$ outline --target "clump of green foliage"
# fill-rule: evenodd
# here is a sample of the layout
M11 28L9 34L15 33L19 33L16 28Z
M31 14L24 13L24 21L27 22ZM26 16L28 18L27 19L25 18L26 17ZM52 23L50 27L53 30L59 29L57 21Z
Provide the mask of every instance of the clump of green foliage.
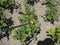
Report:
M0 0L0 7L4 8L5 9L9 9L10 12L13 13L13 10L15 6L15 0Z
M20 26L17 30L14 30L14 33L13 38L16 39L20 40L23 44L24 43L30 40L31 38L36 40L37 38L36 37L39 32L40 32L41 28L40 29L41 26L37 19L37 17L36 17L34 8L32 9L31 9L29 4L25 3L24 5L25 9L24 15L21 17L19 17L20 24L21 24L24 26ZM26 22L26 25L24 25L22 24L25 24Z
M13 4L14 2L14 0L0 0L0 5L7 7L9 4Z
M54 29L51 28L51 29L47 31L48 35L49 35L56 45L59 45L60 41L60 26L58 26Z
M56 0L46 0L46 3L45 3L47 7L47 9L45 17L45 21L49 21L53 24L55 23L53 22L58 20L58 12L57 7L58 9Z
M0 10L0 35L2 32L3 27L7 26L7 25L4 20L5 19L5 15L4 17L1 7Z

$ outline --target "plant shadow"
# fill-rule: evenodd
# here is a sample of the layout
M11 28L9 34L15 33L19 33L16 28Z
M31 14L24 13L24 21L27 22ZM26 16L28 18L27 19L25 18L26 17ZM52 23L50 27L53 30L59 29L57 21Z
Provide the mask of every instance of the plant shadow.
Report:
M39 41L38 40L37 45L54 45L54 41L52 40L53 39L47 38L43 41Z
M14 23L12 19L12 17L8 18L9 19L5 18L4 21L4 22L8 25L3 28L9 28L9 26L15 25L12 23Z
M3 31L4 30L7 28L8 28L13 25L12 17L8 18L10 19L5 18L4 21L7 25L3 27L2 31L6 33L2 34L0 34L0 41L1 39L2 38L6 36L9 41L9 37L10 33L9 35L9 30ZM11 34L11 31L10 32Z
M39 0L27 0L27 3L33 6L34 6L35 3L39 2Z

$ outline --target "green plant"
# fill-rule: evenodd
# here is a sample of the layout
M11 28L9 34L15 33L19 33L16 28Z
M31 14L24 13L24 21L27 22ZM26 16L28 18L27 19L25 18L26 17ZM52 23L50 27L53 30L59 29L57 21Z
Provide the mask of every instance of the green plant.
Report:
M0 35L2 32L3 27L7 26L7 25L4 20L5 16L3 14L2 9L0 9Z
M50 21L53 25L55 20L56 22L58 19L58 15L59 17L58 12L57 7L58 9L57 5L56 0L46 0L47 9L46 13L45 18L46 21Z
M14 3L14 0L0 0L0 5L5 7L9 7L7 6Z
M6 2L8 1L4 0L0 0L0 5L3 5L1 6L8 4Z
M16 31L15 29L13 37L15 39L17 39L24 43L30 40L31 37L32 39L35 38L35 40L38 33L39 33L41 29L40 28L41 25L40 24L36 18L37 18L35 14L35 12L34 7L32 10L29 5L29 4L24 3L26 4L24 4L25 10L24 15L23 16L18 18L20 22L20 24L22 24L24 26L20 26ZM28 24L24 25L23 24L27 23Z
M54 42L58 45L60 42L60 26L58 26L54 29L51 29L47 31L48 34Z

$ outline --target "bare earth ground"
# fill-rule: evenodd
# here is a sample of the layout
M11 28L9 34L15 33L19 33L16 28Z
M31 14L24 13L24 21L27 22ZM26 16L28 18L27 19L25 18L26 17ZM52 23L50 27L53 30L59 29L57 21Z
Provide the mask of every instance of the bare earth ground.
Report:
M34 7L36 11L36 15L38 16L38 19L41 24L41 33L37 35L37 40L34 44L33 40L29 45L37 45L37 42L41 40L42 41L47 38L49 38L47 35L46 30L51 29L49 28L53 28L58 24L59 26L60 22L60 18L59 16L59 21L54 23L56 24L54 25L53 25L48 22L44 22L44 19L40 16L43 16L44 15L46 10L46 6L45 5L41 5L41 3L39 2L37 3L36 3ZM9 39L10 37L9 42L6 37L2 38L2 44L0 41L0 45L21 45L20 41L16 40L15 41L12 37L13 33L13 30L11 34L9 37ZM8 10L4 10L4 13L7 18L12 17L13 22L14 20L14 25L11 26L18 26L20 24L17 18L21 15L17 13L16 12L15 8L13 14L10 14ZM23 1L24 0L20 0L22 4ZM15 0L18 1L19 3L19 0ZM22 7L23 7L23 6L22 5Z

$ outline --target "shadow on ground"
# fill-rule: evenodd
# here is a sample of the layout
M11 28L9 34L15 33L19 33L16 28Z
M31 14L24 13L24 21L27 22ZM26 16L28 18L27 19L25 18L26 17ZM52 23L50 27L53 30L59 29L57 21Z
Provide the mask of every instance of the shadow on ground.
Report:
M27 3L33 6L34 6L35 3L39 2L39 0L27 0Z
M38 41L37 44L38 45L54 45L54 43L52 39L48 38L46 38L46 39L42 41Z
M8 18L9 19L5 18L4 21L7 25L2 28L2 33L0 35L0 41L1 39L2 38L6 36L9 41L9 30L6 30L5 29L8 28L13 25L12 17ZM3 31L4 29L5 30L4 32L6 33L4 34L3 35Z

